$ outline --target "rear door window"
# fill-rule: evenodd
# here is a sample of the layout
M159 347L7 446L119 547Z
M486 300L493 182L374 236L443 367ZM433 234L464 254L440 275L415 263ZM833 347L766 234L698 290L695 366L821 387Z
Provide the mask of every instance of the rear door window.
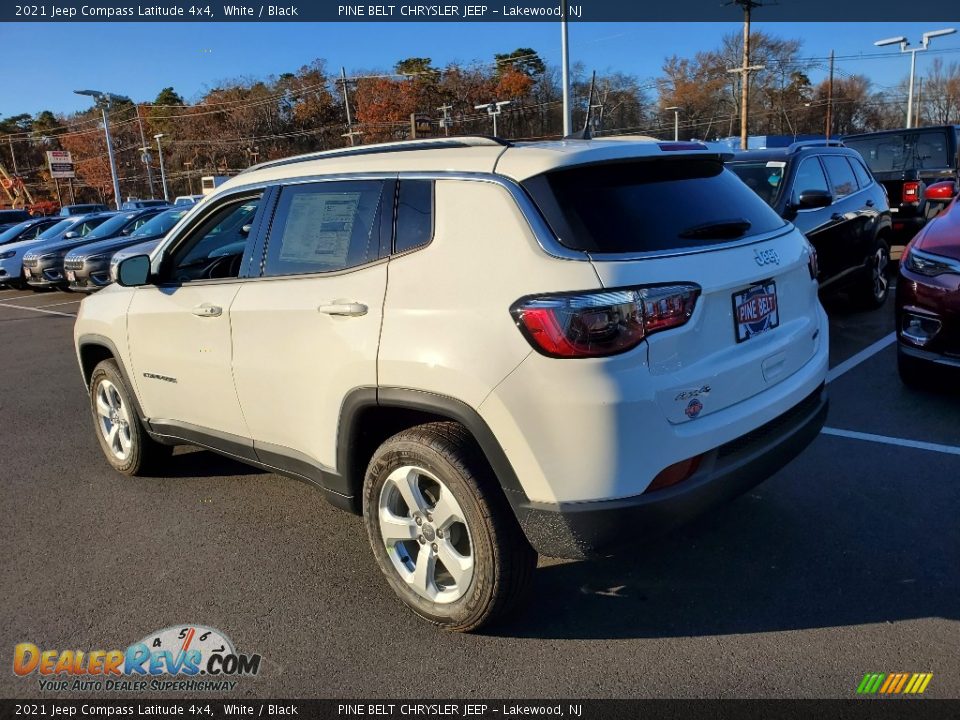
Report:
M832 192L835 198L840 198L858 191L857 181L853 171L845 157L838 155L824 155L822 159L826 168L831 184Z
M873 181L872 177L864 165L858 160L854 158L847 158L853 170L860 188L862 189L870 185Z
M572 249L596 253L624 253L653 252L703 247L770 232L784 226L785 222L759 197L747 187L718 158L692 157L593 164L552 171L525 180L523 185L540 208L561 243Z

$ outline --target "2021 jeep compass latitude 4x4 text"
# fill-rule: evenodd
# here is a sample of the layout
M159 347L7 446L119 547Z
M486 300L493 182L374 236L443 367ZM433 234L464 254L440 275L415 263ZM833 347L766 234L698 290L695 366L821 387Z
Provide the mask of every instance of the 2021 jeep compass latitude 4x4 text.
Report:
M325 152L259 165L226 183L184 217L150 256L131 256L116 267L118 282L84 300L75 326L75 342L99 442L110 465L127 475L161 474L172 444L196 444L317 485L335 506L363 515L376 561L400 600L422 617L452 630L472 630L518 606L529 586L538 553L577 559L669 528L745 491L783 466L816 436L826 414L827 320L817 298L813 251L805 239L723 166L723 157L697 144L615 139L513 144L493 138L449 138Z

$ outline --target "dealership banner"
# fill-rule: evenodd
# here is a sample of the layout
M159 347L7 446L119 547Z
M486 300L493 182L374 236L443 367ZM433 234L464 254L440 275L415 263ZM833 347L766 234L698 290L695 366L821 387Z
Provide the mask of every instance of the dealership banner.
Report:
M327 700L251 699L227 700L198 697L191 700L159 700L142 698L129 700L64 700L0 701L0 719L21 717L48 718L91 717L172 717L219 719L236 717L349 719L369 718L413 720L514 719L535 717L601 720L716 720L720 718L732 720L809 720L813 718L842 718L846 720L889 720L898 719L939 720L959 717L960 700L925 700L916 702L861 700L549 700L540 701L520 700Z
M467 2L373 3L297 0L272 3L245 2L209 4L202 0L135 3L123 0L63 0L53 3L27 4L3 4L0 14L1 21L57 22L257 22L555 22L562 18L563 5L555 0L514 0L499 3L488 0L471 0ZM906 20L913 21L951 21L957 18L956 2L923 0L907 4L897 0L780 0L779 2L757 3L754 12L757 21L768 22L830 21L871 22ZM567 18L573 22L729 21L738 19L742 13L738 3L718 0L680 0L668 3L641 2L618 0L583 0L567 4Z

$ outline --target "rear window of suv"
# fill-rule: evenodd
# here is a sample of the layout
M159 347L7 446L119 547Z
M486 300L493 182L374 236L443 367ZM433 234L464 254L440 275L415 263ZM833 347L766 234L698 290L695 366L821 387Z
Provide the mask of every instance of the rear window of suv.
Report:
M594 164L552 171L526 180L523 185L540 208L561 243L571 249L595 253L632 253L665 251L713 245L773 231L785 225L785 221L723 165L719 158L675 158Z

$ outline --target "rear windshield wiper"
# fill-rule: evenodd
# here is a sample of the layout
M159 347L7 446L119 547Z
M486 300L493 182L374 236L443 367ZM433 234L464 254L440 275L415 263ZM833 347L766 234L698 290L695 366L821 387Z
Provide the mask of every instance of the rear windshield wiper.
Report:
M752 226L751 222L743 218L736 218L705 223L691 227L679 233L679 238L692 239L702 238L721 239L733 239L743 236Z

